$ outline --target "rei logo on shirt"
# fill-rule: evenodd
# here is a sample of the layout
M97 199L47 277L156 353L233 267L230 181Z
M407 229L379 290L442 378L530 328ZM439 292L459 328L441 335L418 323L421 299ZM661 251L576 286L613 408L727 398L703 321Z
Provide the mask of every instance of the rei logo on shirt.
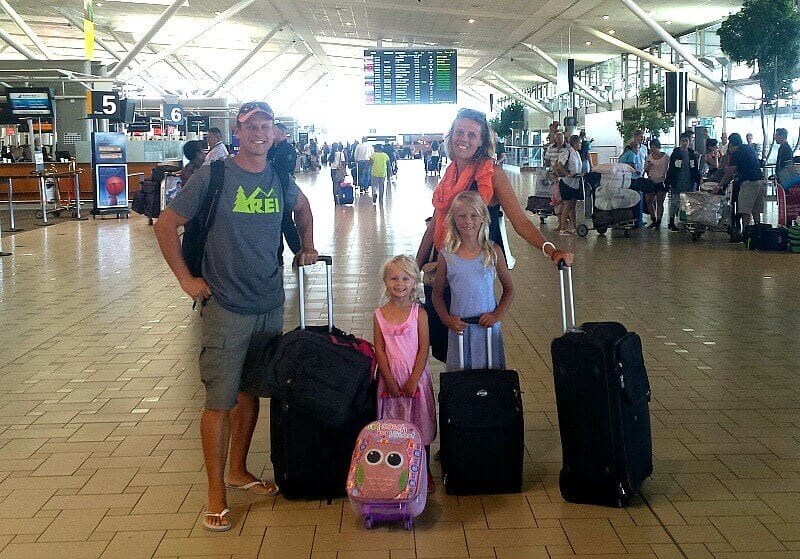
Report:
M234 204L232 211L237 213L256 214L273 214L281 211L278 197L273 188L268 192L264 192L260 187L256 187L249 196L245 194L244 188L240 186L237 191Z

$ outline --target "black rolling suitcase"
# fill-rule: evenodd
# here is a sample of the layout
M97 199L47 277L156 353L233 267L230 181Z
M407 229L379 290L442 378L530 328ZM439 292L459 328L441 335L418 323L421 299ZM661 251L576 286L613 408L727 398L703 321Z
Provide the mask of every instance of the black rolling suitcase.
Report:
M353 447L360 431L366 424L376 419L376 388L373 381L374 355L368 356L363 350L364 342L333 327L331 257L319 257L326 262L328 302L328 326L305 327L303 270L298 268L298 288L300 303L300 329L285 333L275 344L263 351L272 353L266 373L274 380L271 386L270 425L271 457L276 483L286 499L328 499L345 495L345 486Z
M560 490L564 499L571 502L619 507L626 506L653 470L649 408L650 390L639 336L616 322L583 323L579 329L575 327L571 269L567 267L570 321L568 325L563 266L560 269L563 335L552 342L553 371L564 465L560 473Z
M524 450L524 423L519 379L516 371L491 369L491 330L487 328L487 341L489 350L488 369L465 370L441 373L440 378L439 407L440 427L440 455L446 493L453 495L504 493L519 493L522 489L522 469ZM463 339L460 348L460 361L463 367Z

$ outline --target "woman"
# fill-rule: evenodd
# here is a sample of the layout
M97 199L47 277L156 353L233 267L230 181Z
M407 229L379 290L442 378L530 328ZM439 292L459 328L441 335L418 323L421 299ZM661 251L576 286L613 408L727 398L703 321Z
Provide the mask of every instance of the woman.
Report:
M636 146L632 141L625 146L623 154L618 158L618 163L622 164L626 164L630 166L633 180L640 177L637 167L637 162L638 156Z
M649 143L650 152L647 157L645 165L645 171L652 185L651 191L645 194L645 208L649 213L651 217L651 222L648 226L648 230L660 227L664 209L664 201L666 196L667 188L664 184L666 177L669 161L669 157L661 151L661 142L656 138L652 138Z
M494 161L494 147L490 129L484 113L470 109L460 109L445 138L446 152L451 162L433 193L434 213L422 238L416 257L420 269L427 262L436 260L436 254L444 245L446 230L446 217L451 203L459 193L468 190L476 190L489 207L490 217L490 239L503 248L498 221L501 208L518 234L556 264L563 259L570 266L573 260L573 254L558 249L552 242L547 241L539 230L525 215L505 173ZM430 303L432 292L427 285L425 290L430 329L430 339L434 357L446 361L447 331ZM445 303L449 305L449 292L445 290Z
M433 194L434 215L422 239L417 255L418 264L423 265L428 261L432 246L438 251L444 242L446 214L452 201L459 192L470 189L477 190L489 207L493 229L499 232L496 218L502 208L516 232L537 249L541 250L556 263L562 259L571 265L573 254L558 250L552 243L548 243L540 231L525 216L508 179L502 168L495 165L493 157L494 153L490 130L484 113L470 109L460 109L445 139L447 152L451 161ZM491 234L492 240L498 244L499 235Z
M709 181L718 182L722 177L720 173L720 163L721 155L719 151L718 143L716 139L707 138L706 141L706 152L704 156L704 162L706 169L706 175Z
M562 202L558 229L561 235L575 234L576 225L576 207L577 201L583 199L583 190L580 176L581 170L581 161L579 153L582 141L579 136L574 135L570 137L565 161L558 161L556 167L556 174L560 177L559 184L559 191Z
M685 132L680 135L679 146L674 149L670 157L665 183L670 188L669 221L668 229L673 232L679 231L674 220L680 209L680 194L693 191L700 182L701 178L698 166L698 159L694 150L689 147L691 134Z
M204 148L204 142L196 140L192 140L185 143L183 147L183 153L188 162L180 172L181 184L185 185L193 173L202 167L205 158L206 152Z

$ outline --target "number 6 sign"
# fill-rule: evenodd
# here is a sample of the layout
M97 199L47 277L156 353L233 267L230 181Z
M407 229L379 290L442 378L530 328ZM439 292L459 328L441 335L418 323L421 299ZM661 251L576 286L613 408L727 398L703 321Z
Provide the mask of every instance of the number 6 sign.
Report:
M179 104L168 104L164 103L166 104L162 104L162 119L167 122L178 124L178 123L182 122L184 115L184 108Z

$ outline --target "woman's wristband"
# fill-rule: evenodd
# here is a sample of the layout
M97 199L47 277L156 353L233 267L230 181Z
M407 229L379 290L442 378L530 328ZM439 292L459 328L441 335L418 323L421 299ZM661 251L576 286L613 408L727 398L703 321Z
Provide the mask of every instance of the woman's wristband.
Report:
M558 250L557 249L555 245L551 242L547 241L542 245L541 249L544 256L553 258L553 257L546 252L546 248L549 244L554 250L554 252Z

